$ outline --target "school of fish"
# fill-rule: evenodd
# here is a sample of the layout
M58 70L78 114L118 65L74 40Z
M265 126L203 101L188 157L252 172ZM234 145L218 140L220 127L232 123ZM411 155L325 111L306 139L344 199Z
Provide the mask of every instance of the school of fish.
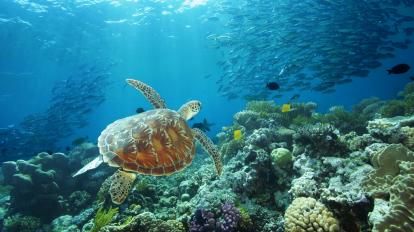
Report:
M394 57L397 49L406 49L412 42L414 31L414 16L409 12L414 12L414 0L386 0L382 1L354 0L347 1L331 0L279 0L275 1L243 0L239 1L223 0L211 2L210 11L203 19L207 22L219 24L223 28L221 33L210 33L205 36L211 41L211 46L219 50L221 55L221 60L216 63L221 67L223 74L217 78L218 89L221 95L228 98L263 99L275 97L292 90L308 90L326 93L334 92L337 85L353 82L353 78L363 78L368 76L371 70L381 67L384 60ZM270 82L277 82L280 86L277 92L268 90L264 87Z

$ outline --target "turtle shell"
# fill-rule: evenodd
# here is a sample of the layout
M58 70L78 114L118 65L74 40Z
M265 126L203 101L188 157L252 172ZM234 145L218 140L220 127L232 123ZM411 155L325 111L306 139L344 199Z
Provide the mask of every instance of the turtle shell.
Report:
M181 170L191 163L195 153L195 147L193 134L186 121L175 111L167 109L155 109L132 116L117 120L106 127L102 132L98 139L98 145L100 152L103 156L103 160L111 166L120 167L124 170L143 174L154 175L167 175Z

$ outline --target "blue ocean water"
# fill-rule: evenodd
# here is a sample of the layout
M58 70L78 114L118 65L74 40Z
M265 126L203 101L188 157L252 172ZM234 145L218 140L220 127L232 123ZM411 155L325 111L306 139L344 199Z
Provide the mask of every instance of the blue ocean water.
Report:
M185 102L191 99L198 99L203 102L203 110L194 121L201 121L204 117L215 124L213 134L232 121L232 115L244 106L245 99L228 100L218 94L216 80L222 71L216 63L220 60L220 51L212 47L207 35L225 33L226 29L214 20L209 21L209 17L220 17L213 9L221 4L204 1L100 1L1 1L1 55L0 72L2 77L0 88L1 127L19 124L26 116L44 111L50 103L51 89L55 82L66 78L83 65L91 65L97 68L108 68L109 78L112 84L103 89L106 100L87 115L88 125L77 132L95 138L105 125L118 118L133 114L136 107L151 108L146 100L130 88L125 86L124 78L133 77L146 82L159 91L172 109L177 109ZM406 77L413 75L412 70L403 77L388 76L385 70L399 63L412 63L414 46L410 42L407 49L396 49L394 59L380 59L381 66L371 70L368 77L338 87L334 93L324 94L315 91L301 90L301 101L313 101L318 103L320 111L325 111L333 105L342 105L349 107L364 98L374 96L385 99L394 97L410 79ZM278 105L287 102L289 93L284 98L276 99L268 97L264 100L274 100ZM204 76L212 76L208 80Z
M144 96L126 83L127 78L137 79L153 87L165 101L168 108L175 110L190 100L202 101L202 109L188 124L192 125L206 120L213 125L206 134L215 141L219 132L232 125L236 113L244 110L248 100L271 101L278 105L299 102L316 102L318 113L327 113L331 107L340 105L349 110L363 99L374 97L384 100L396 99L407 84L414 82L414 0L353 0L345 1L329 0L305 1L269 0L78 0L1 0L0 8L0 161L29 159L39 152L69 152L73 147L72 141L82 137L95 144L102 130L115 120L136 114L137 107L147 111L154 108ZM407 64L410 68L399 73L388 74L388 70L399 64ZM266 84L276 82L281 87L275 90L269 89Z

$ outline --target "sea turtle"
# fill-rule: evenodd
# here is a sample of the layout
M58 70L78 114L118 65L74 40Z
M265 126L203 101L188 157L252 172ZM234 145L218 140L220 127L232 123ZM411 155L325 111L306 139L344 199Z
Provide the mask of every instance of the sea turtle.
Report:
M86 165L73 175L74 177L87 171L95 168L104 162L110 166L120 168L111 177L111 184L109 191L112 201L116 204L120 204L125 200L136 177L136 173L157 176L169 175L182 170L186 167L191 164L195 154L195 139L201 143L203 147L213 159L217 173L220 175L222 171L222 166L219 151L210 139L200 130L196 128L191 129L187 124L186 120L190 119L198 113L201 107L201 102L195 100L187 102L177 111L167 109L165 102L157 92L150 86L140 81L132 79L126 79L127 83L141 92L154 107L155 109L146 111L138 114L117 120L107 126L102 132L98 139L99 156Z

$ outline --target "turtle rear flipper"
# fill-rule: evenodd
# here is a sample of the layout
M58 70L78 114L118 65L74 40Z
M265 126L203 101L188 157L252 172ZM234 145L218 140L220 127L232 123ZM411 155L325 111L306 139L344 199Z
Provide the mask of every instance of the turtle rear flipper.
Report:
M219 151L212 141L199 129L197 128L193 128L192 130L195 137L202 145L206 152L212 157L215 164L216 170L219 176L222 172L222 167L223 167Z
M89 170L97 168L99 165L103 163L103 159L102 155L100 155L93 160L87 164L74 174L72 177L75 177Z
M109 191L113 203L118 204L118 205L123 203L127 196L132 186L132 185L136 178L136 175L133 173L126 172L119 169L118 171L114 173L111 177L111 185Z
M165 102L158 93L153 88L146 84L140 81L132 79L126 79L127 83L136 89L139 90L156 109L161 109L166 108L166 106Z

